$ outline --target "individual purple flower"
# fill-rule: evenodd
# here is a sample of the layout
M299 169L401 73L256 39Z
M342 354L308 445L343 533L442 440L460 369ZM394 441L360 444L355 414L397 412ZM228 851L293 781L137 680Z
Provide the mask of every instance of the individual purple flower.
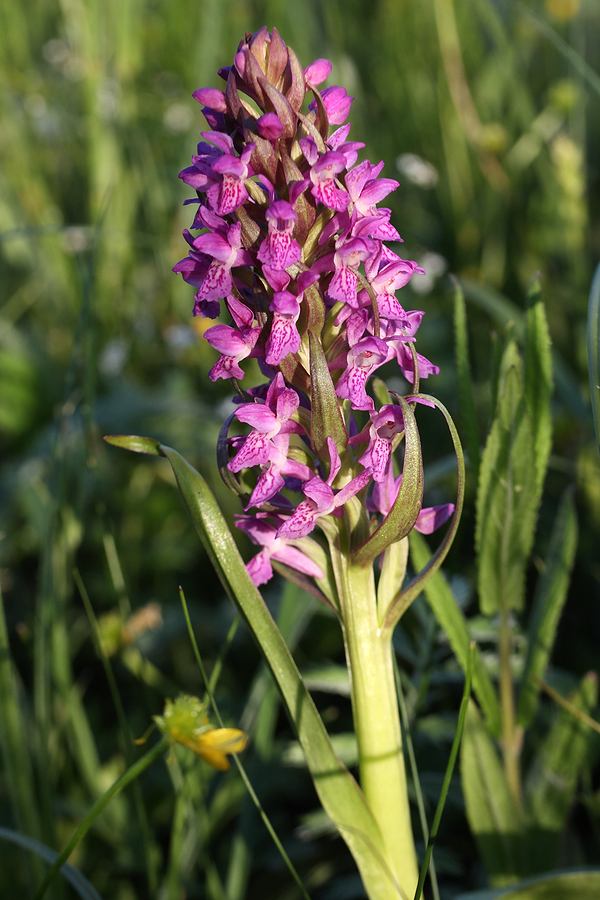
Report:
M281 518L264 513L258 513L251 516L236 516L235 522L236 526L246 533L254 543L264 548L247 564L247 569L255 585L259 586L269 581L273 576L271 560L279 562L298 572L313 578L323 578L324 574L320 567L309 558L306 554L283 538L277 536L277 530L281 522Z
M241 224L226 225L223 222L223 227L216 231L209 231L194 239L193 246L196 251L210 258L209 263L199 285L197 293L197 300L217 300L227 296L232 290L232 282L231 269L237 266L251 264L253 260L252 255L242 247L241 232Z
M357 213L362 216L371 215L375 210L377 204L400 185L396 180L378 177L383 167L383 161L375 166L366 160L346 173L345 180L345 185Z
M358 278L357 271L361 262L366 259L373 250L372 242L359 238L355 238L342 245L335 253L333 258L334 268L334 274L328 288L328 295L333 299L342 301L351 305L356 305Z
M348 94L344 88L340 86L332 86L325 89L322 93L322 99L328 118L330 124L335 125L342 125L348 117L354 98ZM308 107L312 110L317 109L314 101Z
M268 226L268 235L261 244L257 255L259 260L267 265L273 270L279 270L286 269L301 258L301 250L299 244L293 237L293 231L297 216L291 204L284 200L276 200L266 209L265 216Z
M278 529L277 536L289 539L296 539L304 537L313 531L319 518L329 515L340 508L368 484L371 479L371 472L366 470L355 477L336 493L331 486L340 470L341 464L335 443L332 438L328 437L327 441L330 458L330 472L325 482L318 475L307 481L303 488L306 499L300 502L293 513Z
M206 193L212 207L221 216L231 213L248 200L248 192L245 186L245 181L249 175L249 162L254 148L251 144L244 149L239 157L229 153L222 154L214 163L212 167L212 173L220 177L220 181L208 188Z
M374 482L382 482L389 470L392 451L393 438L404 429L404 419L401 407L391 404L383 406L377 413L371 415L370 436L369 445L358 461L365 467L371 469Z
M301 338L296 325L300 312L300 299L289 291L282 291L274 294L271 306L274 314L270 332L266 345L266 352L265 359L268 365L277 366L285 356L291 353L296 353L300 346Z
M250 327L236 328L223 324L208 328L204 335L209 344L221 354L220 358L211 369L208 377L213 381L230 378L243 379L244 373L238 363L252 353L261 331L261 327Z
M342 210L347 207L350 199L347 192L335 184L335 176L342 172L346 166L345 156L337 151L329 151L319 157L310 170L310 178L313 185L311 192L314 197L325 206L334 210Z
M272 440L282 432L298 431L298 427L291 419L299 404L298 394L292 388L286 388L282 373L277 373L268 390L264 402L242 403L237 406L234 415L239 421L249 425L254 429L241 445L235 456L227 465L232 472L239 472L241 469L268 463L273 452Z
M359 410L370 410L375 407L372 398L368 396L365 389L367 380L373 372L387 361L388 353L388 345L380 339L373 337L365 337L360 340L347 352L347 365L336 386L336 392L339 397L350 400L353 408Z

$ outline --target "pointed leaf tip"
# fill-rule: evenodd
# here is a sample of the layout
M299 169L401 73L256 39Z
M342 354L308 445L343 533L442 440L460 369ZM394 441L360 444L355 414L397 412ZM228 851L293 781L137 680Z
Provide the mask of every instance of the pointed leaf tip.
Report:
M160 443L155 439L147 437L135 435L106 435L102 437L106 443L132 452L156 456L162 455Z

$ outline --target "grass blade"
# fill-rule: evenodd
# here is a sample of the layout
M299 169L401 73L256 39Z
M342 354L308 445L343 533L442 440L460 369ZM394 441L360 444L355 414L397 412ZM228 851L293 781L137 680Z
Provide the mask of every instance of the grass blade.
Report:
M499 734L500 724L500 713L497 696L490 678L477 650L470 651L471 641L466 620L457 603L446 579L441 572L437 572L426 581L424 590L425 596L459 663L465 674L468 669L470 654L473 658L473 688L486 719L490 731L495 735ZM420 569L426 566L430 557L430 551L424 538L414 531L410 539L411 556L415 569Z
M567 597L570 575L574 560L577 543L577 522L573 497L570 491L563 499L556 519L547 555L546 566L538 581L533 602L533 608L528 630L528 648L521 682L518 706L518 719L521 726L526 727L532 720L537 709L540 687L540 680L544 674L553 648L561 612Z
M470 643L465 683L459 711L456 729L446 769L444 775L442 786L427 844L425 855L420 869L419 878L414 900L420 900L430 862L434 844L437 837L455 766L462 740L471 692L475 652L475 645Z
M464 433L466 437L466 447L472 475L472 483L477 485L480 459L480 438L473 392L473 379L471 371L465 299L462 288L458 280L453 279L454 287L454 312L455 356L458 391L458 396Z
M589 299L587 333L590 394L597 445L600 451L600 265L597 266L593 281Z
M4 840L31 852L44 861L53 864L59 856L56 852L39 841L4 827L0 827L0 839ZM76 892L82 900L101 900L100 895L90 883L79 871L69 864L65 863L61 868L60 873Z

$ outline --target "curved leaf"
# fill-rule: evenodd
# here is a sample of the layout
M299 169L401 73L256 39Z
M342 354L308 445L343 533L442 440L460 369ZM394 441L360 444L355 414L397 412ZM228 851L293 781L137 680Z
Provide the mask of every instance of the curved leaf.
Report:
M252 582L217 503L205 480L181 455L171 448L161 445L161 452L169 461L196 530L226 591L249 626L273 675L298 736L321 803L351 850L370 898L381 900L400 895L380 851L382 837L357 783L335 754L329 736L284 640L260 594Z
M21 834L11 829L0 827L0 838L34 854L47 863L54 863L58 857L58 853L36 839ZM59 872L76 892L82 900L101 900L100 895L85 877L75 868L65 862Z
M415 396L433 405L441 412L445 419L449 429L455 453L457 466L457 494L454 513L443 538L440 544L423 568L396 597L387 614L385 623L386 627L393 627L399 620L403 613L422 591L428 578L438 570L448 553L455 537L461 517L464 500L465 476L464 457L460 440L456 427L450 414L444 405L435 397L425 394L420 394Z
M455 900L546 900L596 900L600 895L600 869L550 873L538 878L530 879L508 888L492 891L487 890L458 895Z
M423 490L423 472L420 439L414 413L410 406L402 397L398 397L404 420L404 457L402 482L395 501L390 511L381 524L356 551L353 557L353 562L360 566L368 565L388 547L393 543L402 539L410 532L414 525L422 506Z

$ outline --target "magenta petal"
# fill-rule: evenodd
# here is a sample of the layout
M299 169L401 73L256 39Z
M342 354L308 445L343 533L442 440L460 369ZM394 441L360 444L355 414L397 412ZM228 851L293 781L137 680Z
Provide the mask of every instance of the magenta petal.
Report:
M273 576L273 570L270 561L268 551L263 550L249 561L246 568L253 582L257 587L268 582Z
M263 434L255 431L248 436L233 459L228 464L229 471L238 472L242 469L265 464L269 461L270 451L270 440Z
M352 304L356 300L357 288L357 275L353 270L346 266L340 266L335 272L327 291L328 295L333 299Z
M210 109L225 113L227 108L224 93L217 89L208 87L195 90L192 95L196 101Z
M299 403L299 397L295 390L286 387L277 397L276 406L276 410L277 420L281 423L286 422L294 413L298 409Z
M239 421L249 425L258 431L265 434L278 429L278 422L276 417L269 407L262 403L245 403L239 405L235 410L234 415Z
M372 478L372 474L369 470L365 470L353 479L343 488L337 494L334 501L334 507L338 508L343 505L367 485Z
M229 262L232 254L232 248L228 241L221 235L214 232L207 232L195 238L193 244L195 249L207 254L223 263Z
M293 320L286 316L275 314L268 339L265 348L266 352L265 359L268 365L278 366L284 358L291 353L296 353L300 347L301 339L296 326Z
M285 484L285 480L279 470L271 463L260 475L253 490L246 508L259 505L269 500L277 494Z
M317 86L326 80L330 75L332 68L332 63L328 59L322 58L318 58L304 70L304 76L307 84L312 87Z
M323 578L324 574L321 568L297 548L289 545L282 544L272 553L272 558L293 569L314 578Z
M292 515L282 524L277 533L277 537L289 539L298 539L306 536L313 531L317 521L318 515L313 502L310 500L305 500L300 503Z
M327 480L328 485L332 485L340 470L341 464L340 456L335 443L332 437L327 437L327 444L330 464L329 469L329 474Z
M239 380L243 380L244 374L236 358L229 356L221 356L208 373L211 381L216 381L220 379L224 379L235 378Z
M269 112L259 118L257 122L258 134L267 140L274 141L281 137L283 130L283 126L278 116L273 112Z
M334 501L334 495L330 485L317 476L308 480L303 489L305 495L316 504L318 514L322 514L331 509Z
M211 346L219 352L226 355L239 358L241 354L245 353L248 348L246 343L238 331L230 326L224 325L217 325L208 329L204 334L205 338Z
M374 482L381 482L385 477L391 454L391 442L377 436L371 445L364 454L360 457L359 461L363 466L368 467L372 470L373 478Z
M450 503L431 507L422 508L418 516L414 526L416 530L423 534L431 534L449 520L453 513L455 508L454 504Z
M323 103L327 112L328 117L330 124L339 125L343 124L349 115L351 106L354 98L347 94L346 90L342 87L338 86L331 86L322 92Z

